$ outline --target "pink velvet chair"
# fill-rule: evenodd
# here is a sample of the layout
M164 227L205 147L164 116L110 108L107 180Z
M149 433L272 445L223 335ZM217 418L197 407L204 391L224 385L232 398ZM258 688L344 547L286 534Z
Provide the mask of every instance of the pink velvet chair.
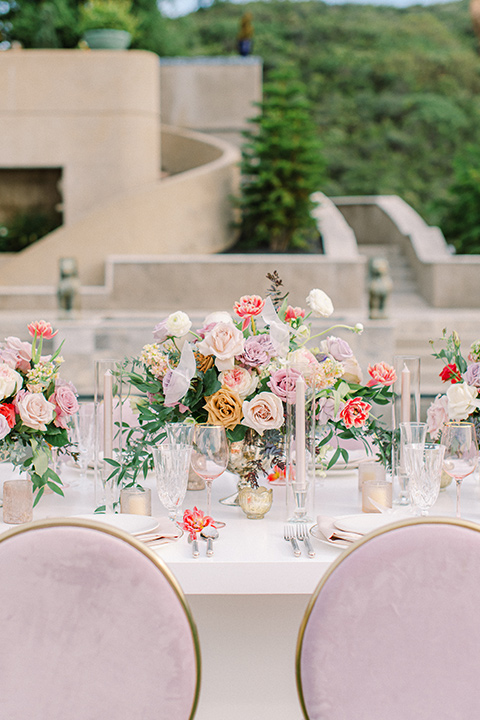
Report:
M181 589L163 562L153 552L129 535L115 529L76 519L58 519L21 526L0 536L0 718L7 720L188 720L194 716L198 698L200 678L200 654L196 629Z
M300 630L297 648L297 686L304 715L309 720L465 720L478 717L480 702L480 525L451 519L426 518L401 522L372 534L341 555L322 580L311 599Z

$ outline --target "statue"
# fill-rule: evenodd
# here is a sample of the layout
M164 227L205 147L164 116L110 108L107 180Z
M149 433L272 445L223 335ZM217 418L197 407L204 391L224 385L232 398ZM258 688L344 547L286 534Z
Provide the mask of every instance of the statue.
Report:
M381 257L375 257L370 260L369 267L369 281L368 285L369 299L369 315L370 319L384 319L388 317L387 310L387 306L388 300L393 288L393 283L390 274L388 261Z
M57 291L58 306L62 310L69 312L80 309L80 280L78 274L77 262L75 258L69 257L59 259L59 281Z

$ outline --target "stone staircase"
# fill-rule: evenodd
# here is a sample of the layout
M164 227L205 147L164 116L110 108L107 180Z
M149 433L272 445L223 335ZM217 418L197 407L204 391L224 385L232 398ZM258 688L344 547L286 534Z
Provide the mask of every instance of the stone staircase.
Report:
M420 294L414 274L402 249L397 246L360 244L359 249L360 253L369 259L376 256L384 257L389 263L393 286L388 308L388 317L393 326L395 355L419 355L421 359L421 380L423 396L433 396L443 391L445 387L439 378L442 365L440 361L431 356L432 349L429 341L433 340L438 351L443 347L441 340L443 329L449 334L453 329L457 331L462 341L462 348L466 356L470 344L474 341L480 339L480 310L464 309L444 309L432 308Z

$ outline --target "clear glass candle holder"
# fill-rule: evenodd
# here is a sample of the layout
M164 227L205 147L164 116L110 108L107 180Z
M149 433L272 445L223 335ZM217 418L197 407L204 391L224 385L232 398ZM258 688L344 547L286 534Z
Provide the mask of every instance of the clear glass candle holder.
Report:
M273 492L271 488L262 487L254 488L246 486L239 490L238 497L238 501L241 508L249 519L262 519L271 508L273 496Z
M361 492L364 482L384 482L386 479L386 473L385 466L381 463L377 461L370 461L368 462L360 463L358 470L358 487Z
M150 517L152 513L151 496L151 492L150 488L130 487L128 488L123 488L120 493L120 509L121 513L145 515Z
M383 508L392 508L392 483L388 480L367 480L363 482L362 491L362 512L371 513L381 513Z

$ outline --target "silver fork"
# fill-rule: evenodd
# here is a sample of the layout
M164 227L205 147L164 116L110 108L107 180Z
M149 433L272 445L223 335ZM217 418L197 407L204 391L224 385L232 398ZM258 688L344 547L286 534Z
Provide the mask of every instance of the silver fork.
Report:
M301 555L301 551L298 545L296 537L295 532L292 526L288 524L284 526L284 539L290 542L292 546L293 552L296 557L298 557Z
M306 523L300 523L296 525L296 532L298 539L304 542L307 550L308 556L312 558L315 557L315 552L310 541L308 533L308 529Z

